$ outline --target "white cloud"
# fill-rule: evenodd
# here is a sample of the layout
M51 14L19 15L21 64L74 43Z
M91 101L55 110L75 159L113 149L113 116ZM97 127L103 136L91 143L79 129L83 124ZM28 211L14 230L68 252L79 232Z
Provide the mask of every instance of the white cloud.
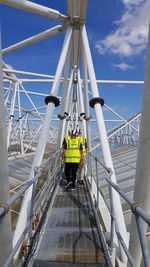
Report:
M148 0L122 0L123 3L125 7L125 11L120 20L114 22L115 26L116 24L117 29L105 38L105 39L97 41L95 46L100 54L105 54L105 53L118 55L119 56L124 56L128 57L134 55L140 54L146 47L148 34L149 15L150 5L150 1Z
M112 66L120 69L124 71L128 70L129 69L134 69L134 67L129 65L125 63L115 64L112 63Z
M139 5L143 2L145 1L143 0L123 0L121 1L125 4L123 5Z

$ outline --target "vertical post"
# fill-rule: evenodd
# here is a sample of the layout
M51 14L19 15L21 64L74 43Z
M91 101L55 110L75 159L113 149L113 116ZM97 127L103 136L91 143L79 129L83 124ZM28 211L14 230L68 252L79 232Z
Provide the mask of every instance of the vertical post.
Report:
M80 71L78 71L78 89L79 101L81 113L83 113L85 111L83 101L83 97L81 85ZM83 136L87 138L86 133L86 129L85 120L82 121L83 127L83 134L84 132Z
M105 165L109 168L111 168L113 172L112 177L111 177L113 182L116 183L116 179L112 160L106 131L104 121L102 110L100 104L95 104L94 107L95 110L97 123L99 134ZM82 38L83 46L85 53L87 64L89 75L91 86L93 97L99 97L99 94L97 86L95 74L90 49L86 32L85 26L83 26L82 31ZM128 247L128 240L126 227L123 214L120 198L118 194L114 189L113 192L113 198L115 215L119 226L119 231L127 247ZM126 264L127 260L125 253L121 247L120 248L120 254L122 262Z
M134 201L141 204L144 209L147 213L150 213L150 157L150 120L149 116L150 104L150 26L149 29L148 49L147 58L147 62L145 78L144 85L144 92L143 99L141 116L140 135L138 149L137 161L136 168L136 176L134 194ZM132 217L130 242L129 246L131 254L133 257L137 266L140 266L141 260L141 251L140 247L138 234L136 228L136 224L135 220L134 215ZM146 231L146 226L145 229Z
M28 118L29 114L30 113L26 113L26 114L23 127L23 131L22 138L24 139L26 131L27 123ZM26 152L28 150L23 151Z
M48 134L49 128L51 121L54 108L54 104L53 103L49 103L47 107L44 121L42 127L36 151L33 161L30 173L29 179L32 179L34 176L34 169L35 167L39 167L42 161L45 148ZM33 186L31 186L26 192L24 197L16 227L13 239L13 246L15 246L26 226L28 215L28 213L30 209ZM68 27L65 38L57 68L55 76L55 79L52 87L51 94L52 95L56 96L57 95L61 77L63 69L66 59L71 38L72 32L72 27Z
M69 47L69 50L64 70L64 79L62 91L62 95L61 108L61 114L60 112L61 116L65 111L66 101L66 95L68 84L68 75L69 69L70 57L71 47ZM58 144L57 148L59 149L60 148L62 143L64 130L65 120L60 120L59 128L58 133Z
M73 69L71 72L70 79L69 83L67 96L66 99L66 109L67 113L69 113L71 104L72 103L73 93ZM63 126L63 130L61 130L65 132L65 135L67 135L68 125L69 125L69 121L64 120L66 121L65 122ZM66 127L66 131L65 129Z
M20 98L19 83L18 86L18 105L19 111L18 109L19 121L20 135L20 149L22 150L20 150L22 155L23 154L24 154L23 138L22 123L21 113Z
M83 71L83 78L84 92L84 96L85 108L85 112L88 119L89 117L89 107L88 90L88 81L87 68L87 64L85 54L83 47L82 48L82 55ZM86 120L86 127L87 139L88 149L90 152L91 148L91 143L90 128L90 124L89 120Z
M143 217L142 219L139 215L136 214L135 217L136 215L136 220L138 232L140 241L143 258L144 265L145 267L149 267L150 265L149 249L148 246L147 242L147 238L145 234L145 222L143 221Z
M2 60L1 51L0 53L0 203L4 203L8 200L9 196L9 187L8 166L7 145L6 137L5 116L4 100L3 93L2 69ZM4 266L4 264L8 257L12 249L12 236L11 221L10 212L8 212L4 217L0 218L0 266ZM0 41L0 52L1 50L1 39Z
M4 105L7 105L8 100L10 95L10 93L12 89L12 83L11 83L9 88L4 97L5 97L5 100Z
M96 199L97 205L97 209L99 209L99 185L98 172L98 162L96 157L95 156L95 161L96 175L96 182L97 194Z
M13 86L13 94L11 102L11 106L10 110L9 121L7 133L7 148L9 148L10 141L10 137L12 128L12 124L14 116L14 109L15 105L16 97L17 83L15 82Z

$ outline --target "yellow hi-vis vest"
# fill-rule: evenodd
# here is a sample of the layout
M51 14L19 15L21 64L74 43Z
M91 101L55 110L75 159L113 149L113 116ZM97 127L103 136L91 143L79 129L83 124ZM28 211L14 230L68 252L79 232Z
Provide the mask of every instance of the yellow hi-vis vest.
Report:
M86 138L81 136L77 138L81 139L80 140L81 145L82 143L82 147L83 155L86 156L86 145L85 147L86 143Z
M65 138L67 144L67 148L65 152L65 162L72 163L79 163L81 159L80 144L81 144L79 139L77 138L72 138L69 136Z

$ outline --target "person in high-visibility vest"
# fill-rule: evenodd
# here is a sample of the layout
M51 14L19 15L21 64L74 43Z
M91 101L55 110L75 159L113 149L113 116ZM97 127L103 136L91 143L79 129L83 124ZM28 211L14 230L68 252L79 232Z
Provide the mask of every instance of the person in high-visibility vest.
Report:
M78 129L77 132L78 132L77 135L78 137L76 138L79 138L81 143L82 143L83 153L84 158L86 155L87 147L87 143L86 138L81 135L81 129ZM78 170L78 174L80 175L77 175L78 179L78 182L81 184L85 183L83 182L85 174L85 167L86 167L85 163L83 167L80 163L79 165Z
M72 189L71 190L75 189L76 174L78 166L81 161L81 163L82 167L84 165L84 161L83 148L81 140L76 136L77 134L77 130L72 130L71 132L71 136L67 136L64 140L62 146L63 148L61 161L63 165L65 162L65 174L67 181L67 183L66 190Z
M65 167L63 163L65 162L62 162L63 168L62 175L62 179L66 180L65 171ZM69 137L70 135L71 137L71 134L72 130L70 128L68 131L68 136L65 137L65 139ZM64 141L63 140L63 142L64 142ZM63 161L63 160L62 159L62 161Z
M82 144L83 150L83 155L86 156L87 145L87 141L85 137L81 136L81 130L79 129L78 128L77 133L78 138L80 138Z

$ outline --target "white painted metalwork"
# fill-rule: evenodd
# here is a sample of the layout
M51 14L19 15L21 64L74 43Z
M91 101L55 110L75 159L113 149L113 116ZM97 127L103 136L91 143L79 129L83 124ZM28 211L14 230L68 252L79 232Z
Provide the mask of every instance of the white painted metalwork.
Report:
M21 10L22 10L45 17L58 20L64 21L66 20L66 16L60 13L59 11L40 5L37 4L26 0L27 1L9 0L0 0L0 3L13 7L17 8Z
M43 156L46 144L46 141L53 111L54 109L54 105L53 103L49 103L47 107L46 113L42 128L36 152L33 162L31 170L29 179L32 179L34 175L34 168L39 166L41 163ZM13 246L15 246L19 239L25 229L28 216L29 208L30 206L31 208L31 200L33 188L31 186L25 194L21 209L18 220L16 228L13 239ZM55 76L55 78L51 92L51 96L52 95L56 96L57 94L60 81L67 54L70 42L72 32L72 28L70 26L67 31L62 50L60 58Z
M128 120L126 120L122 118L122 120L109 120L109 122L117 122L124 121L126 122L122 123L118 126L108 131L107 136L108 136L108 140L112 143L125 144L137 145L139 140L139 127L141 119L141 113L139 113L137 114ZM99 141L98 144L95 146L91 148L91 151L95 150L97 148L101 145ZM96 136L93 140L98 138L97 134ZM104 121L107 122L107 120Z
M81 113L85 113L85 109L83 101L83 97L81 85L80 73L78 70L78 86L77 97L79 97L79 102L80 112L79 117ZM82 117L82 122L81 120L82 126L81 125L82 129L82 137L83 135L86 139L87 138L86 129L86 124L84 119Z
M7 54L15 51L28 46L36 43L40 41L48 38L55 35L60 33L63 29L64 31L64 27L60 25L56 26L41 33L27 39L16 44L2 50L2 54L5 55Z
M14 84L13 93L11 105L10 112L9 121L7 133L7 148L9 148L10 138L10 136L12 128L12 124L14 116L14 110L16 98L16 92L18 85L17 83Z
M70 101L72 98L72 92L71 88L72 90L73 74L73 70L71 73L70 80L68 86L68 90L66 95L64 99L65 102L62 110L63 111L62 115L65 112L69 114L68 112L70 111L69 107L69 103L71 103L71 101ZM59 147L63 146L62 145L62 143L64 136L68 135L68 126L66 120L66 119L62 121L62 133L60 141L58 140L59 145L60 145ZM65 89L64 92L65 94Z
M90 117L89 106L88 89L88 74L86 61L85 54L83 47L82 48L82 57L83 73L83 88L84 94L85 110L85 114L87 119L86 122L86 127L87 141L88 149L90 152L91 148L91 144L90 127Z
M70 63L70 58L71 46L70 44L68 53L64 70L64 79L62 91L62 95L61 104L60 115L63 116L64 116L64 112L66 112L67 111L66 106L67 99L69 99L69 95L68 97L67 92L68 82L69 69ZM65 129L64 130L65 126L65 120L63 119L64 120L60 120L59 128L58 133L58 148L60 148L62 144L62 141L64 137ZM72 85L73 73L74 72L72 72L69 84L70 86ZM69 88L68 87L68 92L69 90Z
M114 80L97 80L97 83L100 84L130 84L137 85L135 84L139 85L143 85L144 83L144 81L128 81Z
M126 81L96 80L92 59L87 36L84 24L86 15L87 0L68 0L68 17L55 10L28 1L8 0L0 0L0 3L46 17L62 21L64 24L52 28L2 50L2 54L7 54L55 35L66 28L67 31L55 76L15 70L3 63L3 79L7 83L5 98L6 109L9 114L9 121L6 117L6 122L8 130L8 137L9 156L13 157L13 147L20 145L18 153L23 157L26 156L29 150L34 151L35 155L31 167L30 165L29 183L34 176L35 168L40 166L43 159L45 148L49 143L57 144L60 149L62 141L69 128L80 126L83 130L83 135L87 137L88 149L92 151L100 145L102 149L105 167L110 169L114 172L111 176L113 183L117 183L108 141L126 144L137 144L138 140L140 113L129 120L126 120L111 108L106 105L107 109L115 114L120 119L116 120L104 120L103 114L100 104L95 104L96 119L90 119L89 104L89 93L94 97L99 97L97 84L136 84L143 85L144 81ZM25 89L24 83L53 83L50 94L57 97L60 83L63 83L62 88L62 94L59 98L61 101L60 115L65 117L59 124L59 129L52 126L52 120L58 121L57 115L53 115L54 109L54 103L49 103L47 107L39 107L32 99L29 95L46 96L43 92L39 93L31 91ZM27 227L28 219L32 206L33 191L35 191L32 184L25 194L14 235L13 242L14 247L19 243ZM128 247L128 239L121 202L118 194L113 190L112 196L116 220L118 225L118 228L124 240L125 246ZM87 177L91 183L92 194L96 197L98 208L101 208L103 220L105 220L106 232L110 232L110 220L107 206L102 196L97 192L98 181L92 181L91 177ZM116 257L119 257L120 262L120 266L126 266L126 256L120 245L115 241L117 249ZM118 164L124 164L125 167L135 171L135 166L121 157L115 159ZM98 141L98 145L92 148L91 136L95 129L90 129L93 123L97 122L98 131L92 141ZM105 125L105 121L122 123L117 127L112 128L107 135ZM32 107L28 109L22 107L21 98L24 94ZM144 171L145 178L143 188L145 190L149 168L146 166ZM148 115L143 123L145 129L148 122ZM82 72L83 77L80 77L80 63L82 63ZM21 77L24 75L36 77L34 79L31 77L25 79ZM147 114L148 103L142 111ZM144 130L143 138L149 138ZM85 113L85 116L79 119L81 113ZM148 151L144 148L145 153L148 159ZM88 86L90 82L92 93L90 92ZM101 175L100 183L103 183L103 175ZM146 197L147 204L150 197ZM149 83L148 77L145 86ZM20 79L15 74L21 75ZM139 168L143 168L142 162ZM64 116L65 111L69 114ZM139 156L140 160L144 156ZM137 240L134 236L132 240ZM137 252L139 253L137 244ZM138 188L136 190L138 195ZM16 188L21 185L17 185Z
M0 54L0 201L1 205L3 202L3 209L5 210L7 209L6 200L8 199L9 195L9 185L8 166L8 162L6 145L7 141L6 138L5 117L5 112L3 94L2 70L2 61L1 52ZM12 232L10 212L3 218L1 218L0 223L0 240L1 238L0 247L0 265L3 266L3 265L6 260L12 249ZM1 47L1 35L0 37L0 49Z
M145 79L144 93L143 98L141 117L140 136L139 141L137 161L136 176L134 195L134 201L138 204L136 205L141 205L148 214L150 213L150 192L149 194L150 188L150 160L149 162L150 156L150 118L149 114L150 106L150 86L149 88L150 80L150 28L149 30L149 36L147 58L147 63ZM133 217L132 221L131 226L130 251L138 267L141 263L141 251L139 243L139 238L137 233L135 219ZM146 225L144 230L145 232L146 230Z
M23 79L19 79L20 82L27 83L53 83L54 81L54 79L25 79L21 78ZM15 81L13 82L18 81L12 78L13 77L8 77L4 75L3 78L4 76L4 82Z
M102 111L101 106L100 104L95 104L94 108L95 110L97 121L98 128L99 132L99 137L100 137L103 154L105 164L107 167L112 169L113 173L112 178L112 182L113 180L116 184L116 179L114 170L111 156L107 138ZM94 97L99 97L99 94L96 82L95 74L92 61L90 50L86 33L85 26L83 26L82 31L82 37L83 47L85 51L86 58L88 71L89 71L89 77L90 79L93 96ZM118 225L120 233L121 233L125 243L127 247L128 245L128 240L126 228L123 215L122 208L119 196L113 190L112 195L113 193L114 209L115 215L118 222ZM124 251L123 250L121 254L122 260L125 264L126 262L126 257L124 253Z
M52 79L50 78L54 79L54 76L50 75L43 74L33 73L24 71L16 70L9 69L3 68L3 72L8 73L13 73L18 74L22 75L20 74L24 75L36 77L47 78L49 78Z

